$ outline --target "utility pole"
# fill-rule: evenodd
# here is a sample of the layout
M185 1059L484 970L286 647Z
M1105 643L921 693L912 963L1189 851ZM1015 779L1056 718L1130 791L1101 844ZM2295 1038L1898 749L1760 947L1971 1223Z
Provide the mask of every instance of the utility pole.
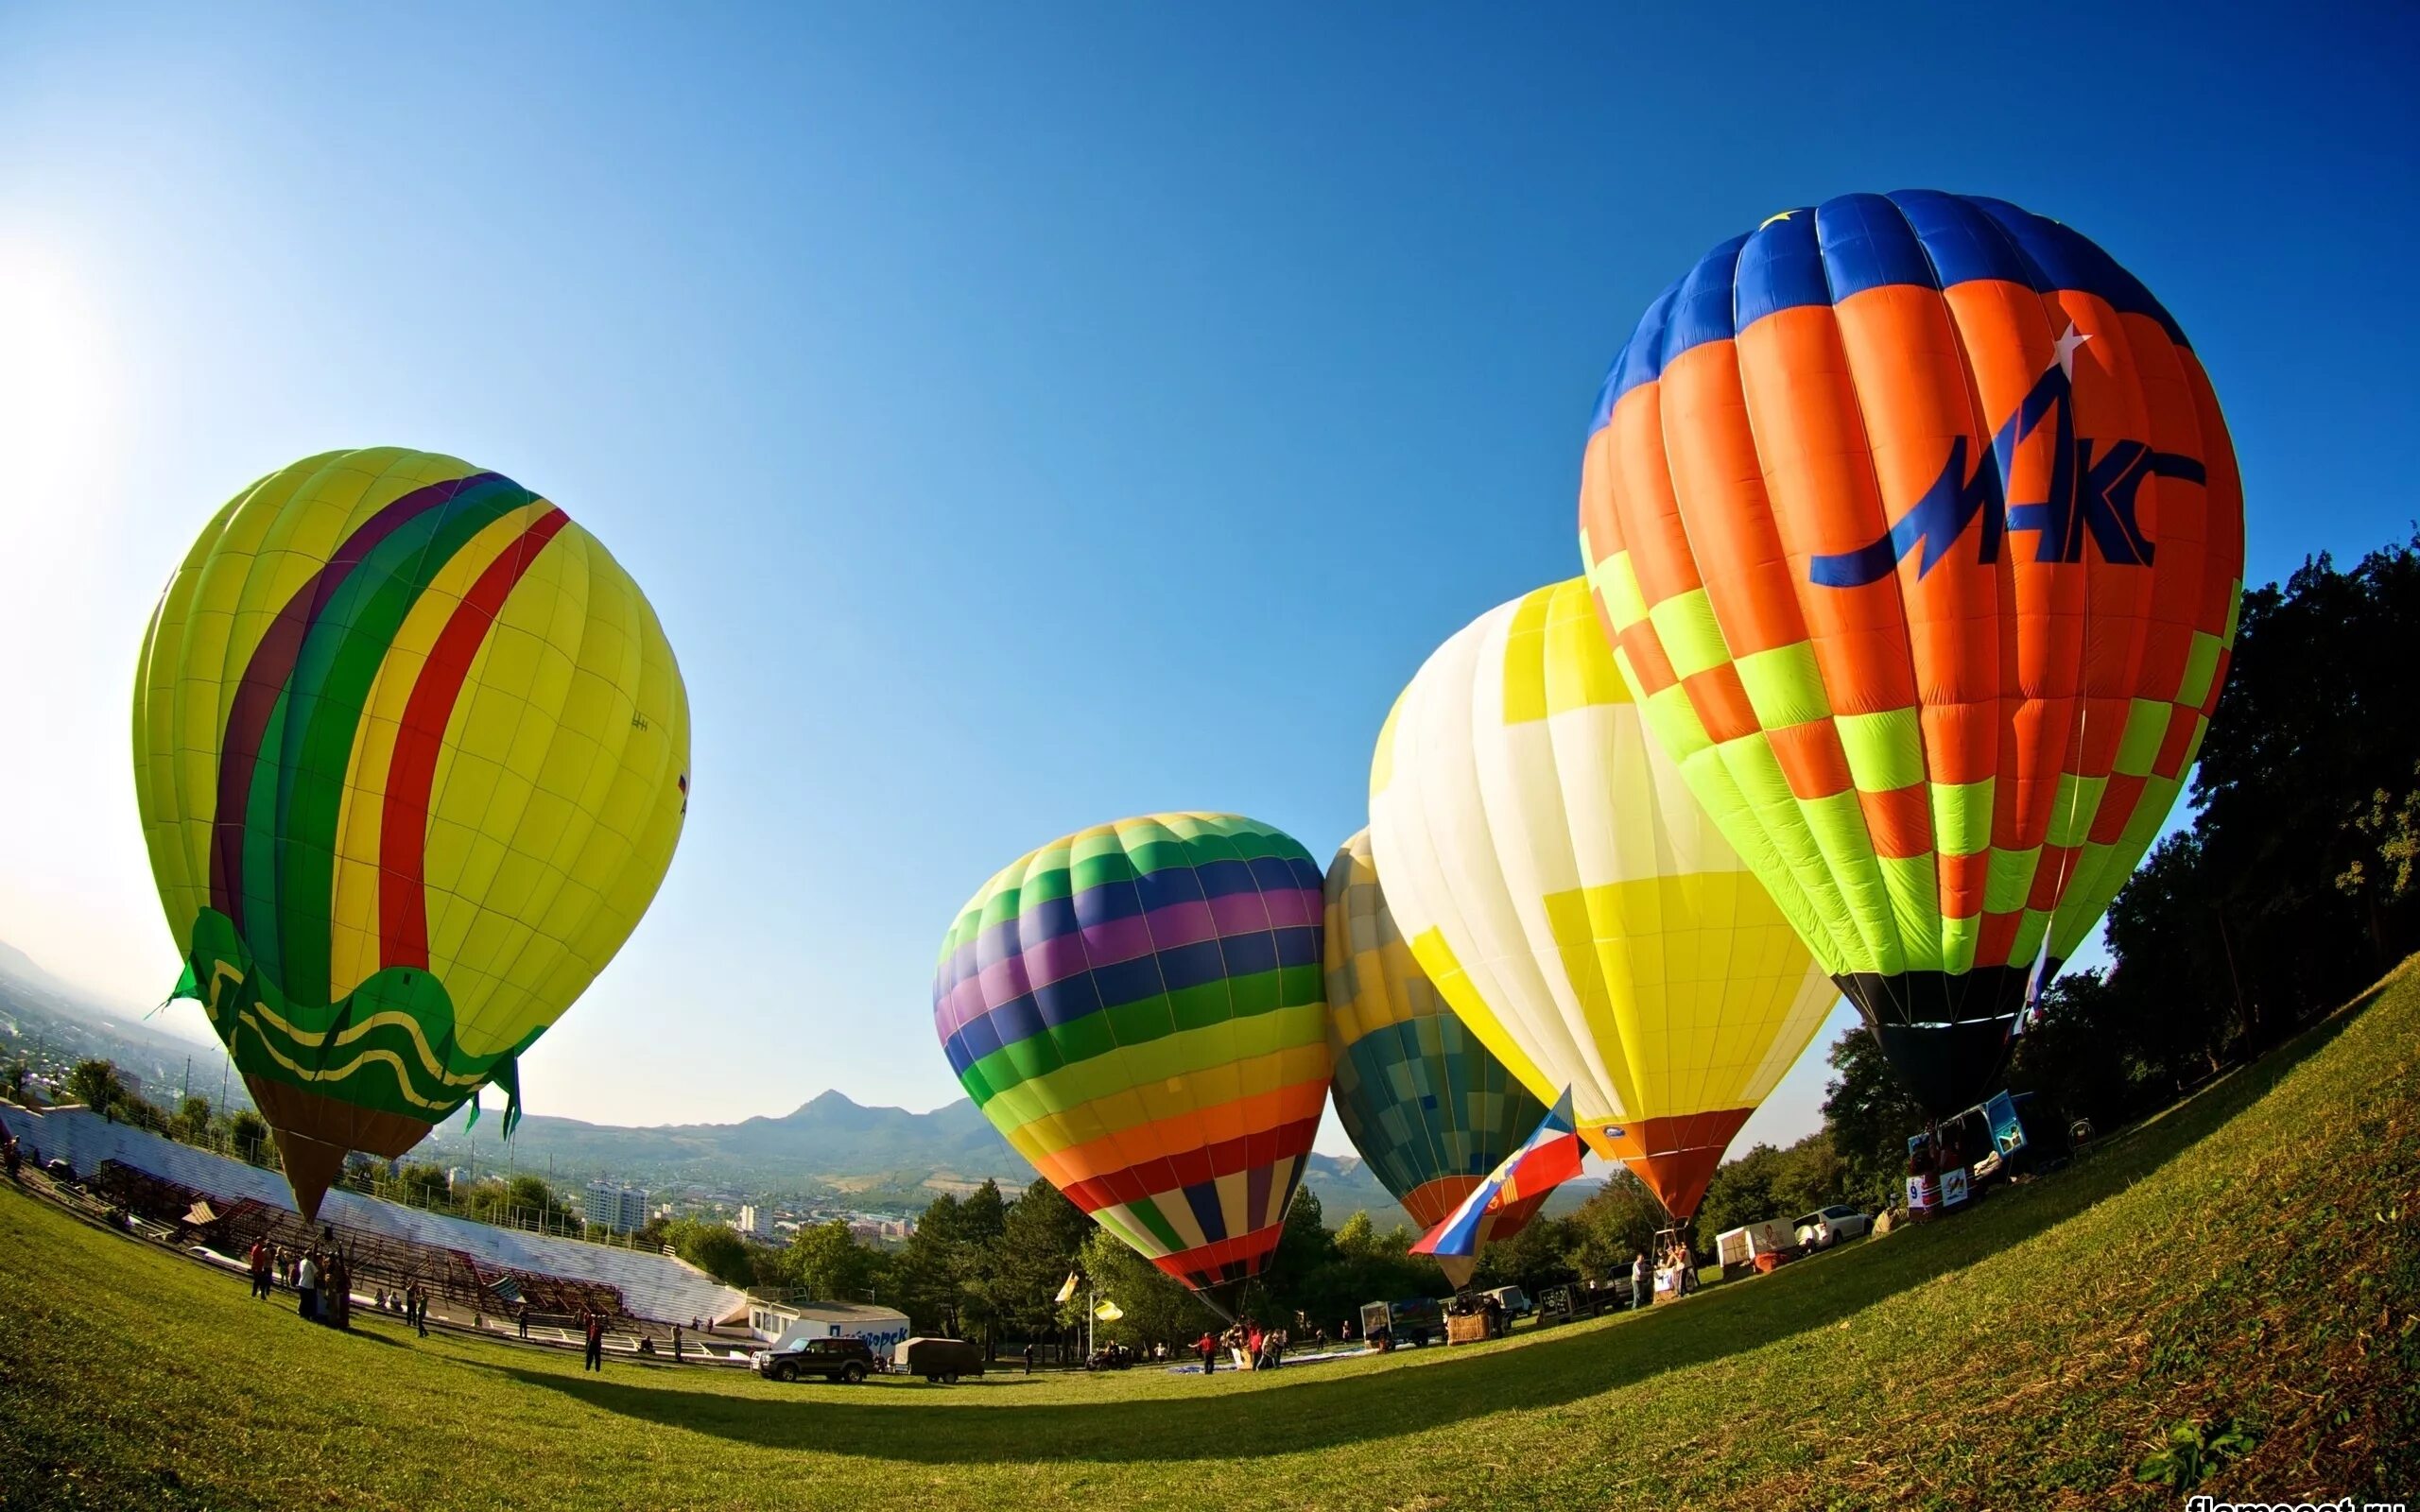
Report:
M184 1065L183 1087L181 1095L181 1103L190 1097L190 1083L191 1058L189 1055L185 1059Z

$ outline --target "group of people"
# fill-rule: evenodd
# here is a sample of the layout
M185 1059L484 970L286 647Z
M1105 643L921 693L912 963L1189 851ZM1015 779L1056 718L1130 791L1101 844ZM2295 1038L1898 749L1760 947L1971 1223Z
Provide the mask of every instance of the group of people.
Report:
M323 1242L302 1249L294 1249L261 1237L251 1245L247 1259L252 1298L270 1301L280 1285L297 1293L297 1309L301 1317L341 1329L349 1327L352 1299L350 1264L328 1230L323 1230ZM427 1292L416 1279L400 1289L380 1288L372 1300L378 1312L402 1314L406 1325L426 1337Z
M299 1315L306 1320L342 1329L349 1327L352 1298L350 1267L340 1248L332 1244L314 1244L306 1249L292 1250L257 1239L247 1255L253 1298L270 1300L276 1285L283 1284L297 1292Z
M1219 1354L1223 1351L1229 1356L1236 1369L1243 1370L1276 1369L1290 1341L1287 1330L1264 1328L1247 1316L1215 1336L1206 1331L1195 1344L1195 1352L1201 1358L1204 1376L1214 1374Z
M1698 1288L1697 1267L1694 1254L1686 1244L1674 1237L1659 1247L1651 1278L1647 1256L1643 1253L1634 1256L1632 1270L1632 1306L1633 1310L1650 1303L1654 1291L1663 1290L1680 1297L1693 1292Z

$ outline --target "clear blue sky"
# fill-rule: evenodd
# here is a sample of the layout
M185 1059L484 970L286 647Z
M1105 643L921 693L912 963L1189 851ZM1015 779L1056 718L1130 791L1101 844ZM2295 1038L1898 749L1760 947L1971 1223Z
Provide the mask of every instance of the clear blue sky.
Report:
M997 865L1067 828L1155 808L1233 808L1285 825L1322 856L1362 820L1368 750L1388 702L1433 644L1488 606L1578 570L1572 517L1582 421L1601 370L1646 302L1709 246L1776 211L1848 191L1929 185L2008 197L2097 237L2161 294L2204 354L2242 452L2255 581L2396 536L2416 505L2377 454L2410 427L2420 52L2408 8L2110 16L2111 8L1573 7L1500 19L1473 8L1085 6L719 9L660 25L627 8L8 8L0 22L0 936L121 999L157 999L177 959L147 886L128 771L125 699L143 616L209 509L256 474L316 449L389 442L455 452L547 492L611 544L650 593L683 662L696 713L696 801L670 880L627 953L527 1062L531 1109L639 1123L783 1112L826 1086L921 1109L957 1094L928 1024L931 960L954 910ZM1808 1127L1821 1068L1801 1068L1763 1131Z

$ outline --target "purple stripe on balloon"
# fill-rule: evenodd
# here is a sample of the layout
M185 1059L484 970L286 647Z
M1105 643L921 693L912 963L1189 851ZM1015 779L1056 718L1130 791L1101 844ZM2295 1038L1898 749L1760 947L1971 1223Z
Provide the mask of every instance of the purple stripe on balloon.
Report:
M1272 890L1260 895L1267 905L1271 927L1280 928L1311 925L1321 923L1324 913L1322 888L1313 888Z
M1259 894L1236 894L1212 900L1210 904L1219 936L1269 930L1271 926L1270 906Z
M245 820L252 781L268 724L289 679L306 636L326 605L375 546L407 521L475 485L499 477L491 472L424 485L391 501L339 544L331 558L296 591L280 611L247 662L221 741L211 878L213 903L242 934L245 924L243 862Z
M1316 889L1280 889L1262 894L1236 894L1205 902L1194 900L1084 930L1080 936L1062 936L1036 943L1015 956L987 962L979 973L960 978L936 1000L935 1022L940 1038L945 1042L969 1022L1003 1004L1091 969L1188 944L1321 922L1321 892ZM1090 941L1097 936L1127 953L1113 956L1091 953ZM1137 937L1145 941L1140 948L1128 949Z

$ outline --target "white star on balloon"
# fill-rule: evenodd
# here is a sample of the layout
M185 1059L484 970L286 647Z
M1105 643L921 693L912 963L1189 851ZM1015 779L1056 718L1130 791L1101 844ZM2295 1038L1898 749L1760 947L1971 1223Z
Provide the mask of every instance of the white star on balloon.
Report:
M2063 335L2054 343L2055 360L2065 375L2071 381L2075 350L2092 337L2088 335L2080 333L2074 323L2070 322Z

